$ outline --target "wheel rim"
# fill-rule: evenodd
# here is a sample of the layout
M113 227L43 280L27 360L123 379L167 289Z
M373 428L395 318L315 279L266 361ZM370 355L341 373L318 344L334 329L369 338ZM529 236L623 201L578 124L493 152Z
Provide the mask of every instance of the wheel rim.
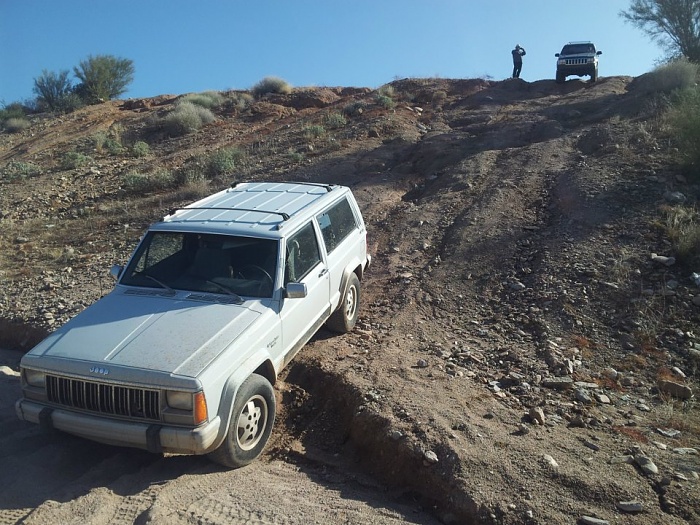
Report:
M268 408L267 401L261 395L255 395L247 401L238 417L237 428L237 438L238 446L243 450L250 450L256 446L260 441L266 428L268 416Z
M357 291L355 287L351 286L348 290L346 294L345 301L345 314L347 319L351 319L354 317L357 305Z

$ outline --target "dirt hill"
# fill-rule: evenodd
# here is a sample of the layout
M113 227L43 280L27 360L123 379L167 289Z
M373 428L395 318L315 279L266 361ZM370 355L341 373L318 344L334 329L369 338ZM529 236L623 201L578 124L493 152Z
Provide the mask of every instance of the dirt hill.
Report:
M363 305L358 329L340 338L322 330L295 359L276 388L281 401L278 425L264 458L241 471L225 472L199 458L166 458L93 444L68 436L47 436L15 419L11 403L19 395L18 352L0 352L0 441L2 448L0 523L435 523L565 524L577 523L700 524L700 419L696 399L700 358L700 290L689 276L700 270L676 258L668 224L679 208L693 209L700 193L675 167L674 151L659 132L659 109L630 77L610 77L591 82L401 79L377 91L361 88L309 88L251 101L232 91L214 110L217 119L192 133L172 137L163 124L182 96L108 102L59 117L33 116L28 130L0 136L0 332L3 347L23 350L111 289L110 264L124 263L147 225L177 206L241 180L296 180L338 183L352 187L367 222L374 265L363 283Z

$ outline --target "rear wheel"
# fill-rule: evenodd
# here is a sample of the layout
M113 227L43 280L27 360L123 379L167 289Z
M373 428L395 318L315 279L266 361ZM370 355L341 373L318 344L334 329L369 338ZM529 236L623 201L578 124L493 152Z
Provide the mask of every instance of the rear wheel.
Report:
M208 455L212 460L227 467L237 468L247 465L259 456L267 443L274 423L275 415L275 399L273 387L266 379L257 374L253 374L242 383L234 402L231 420L226 438L219 448Z
M342 333L346 333L352 330L357 320L359 314L360 292L360 283L357 275L352 273L345 288L344 294L341 298L341 303L338 309L331 316L327 321L327 325L331 330Z

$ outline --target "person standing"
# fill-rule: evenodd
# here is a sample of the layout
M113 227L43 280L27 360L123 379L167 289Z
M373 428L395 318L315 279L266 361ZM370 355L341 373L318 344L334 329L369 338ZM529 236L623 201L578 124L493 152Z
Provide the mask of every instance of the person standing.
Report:
M513 71L512 78L519 78L522 67L522 58L526 53L525 49L520 46L516 44L515 48L512 50L513 64Z

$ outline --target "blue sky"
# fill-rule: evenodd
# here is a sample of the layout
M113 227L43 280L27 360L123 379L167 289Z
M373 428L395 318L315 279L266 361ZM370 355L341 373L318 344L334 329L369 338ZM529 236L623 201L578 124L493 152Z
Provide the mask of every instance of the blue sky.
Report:
M108 54L134 61L135 77L123 99L214 90L247 89L266 76L279 76L294 86L352 86L376 88L395 79L412 77L470 78L487 76L499 81L510 76L512 68L510 50L518 43L527 50L521 78L529 82L554 78L556 54L567 41L592 40L601 51L600 76L623 75L637 76L651 70L663 54L661 49L617 14L631 2L620 0L413 0L0 0L0 105L34 98L33 83L44 69L54 72L71 69L90 55Z

